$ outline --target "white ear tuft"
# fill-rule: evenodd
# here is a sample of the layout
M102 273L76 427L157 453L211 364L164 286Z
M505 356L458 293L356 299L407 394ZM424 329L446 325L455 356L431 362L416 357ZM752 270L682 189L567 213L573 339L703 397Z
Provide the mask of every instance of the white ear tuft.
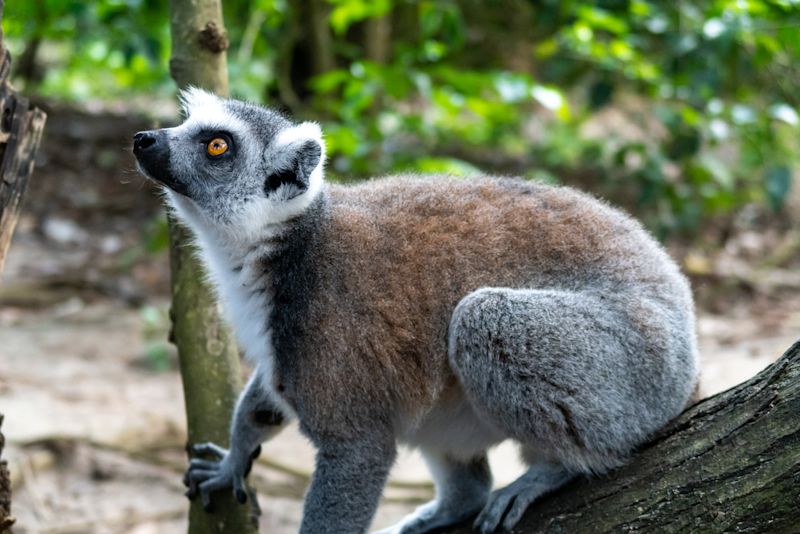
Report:
M321 149L321 160L323 164L326 156L326 148L321 128L319 124L315 122L307 121L284 130L279 133L274 143L274 147L279 150L304 143L311 140L317 142Z
M222 99L216 95L203 89L193 86L189 86L188 88L181 91L179 95L179 99L180 105L185 117L189 117L195 111L199 111L211 108L219 107L220 103Z

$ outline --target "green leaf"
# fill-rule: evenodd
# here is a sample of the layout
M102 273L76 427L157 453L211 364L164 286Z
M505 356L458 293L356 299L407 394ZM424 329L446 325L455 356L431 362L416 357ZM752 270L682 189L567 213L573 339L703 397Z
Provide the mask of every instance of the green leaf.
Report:
M375 18L380 17L388 13L392 6L391 0L328 0L334 7L331 12L329 18L331 26L337 34L341 35L354 23L370 18Z

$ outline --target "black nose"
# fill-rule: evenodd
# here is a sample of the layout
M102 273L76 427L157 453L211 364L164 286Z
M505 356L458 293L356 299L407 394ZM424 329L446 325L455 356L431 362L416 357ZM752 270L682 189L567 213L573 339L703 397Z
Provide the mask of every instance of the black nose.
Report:
M157 139L156 135L152 132L146 131L148 132L139 132L135 134L133 138L134 142L134 146L133 148L134 154L138 155L150 148L156 145Z

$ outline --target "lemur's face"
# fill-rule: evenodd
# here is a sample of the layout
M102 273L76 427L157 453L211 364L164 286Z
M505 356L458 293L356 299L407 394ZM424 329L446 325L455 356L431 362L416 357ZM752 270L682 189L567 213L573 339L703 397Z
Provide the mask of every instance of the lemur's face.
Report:
M318 125L311 123L294 124L276 112L256 105L219 98L202 90L192 89L182 94L186 120L181 126L137 133L134 137L134 152L143 173L165 187L168 198L176 209L189 223L222 228L232 233L252 230L256 227L285 220L305 209L321 187L325 148Z

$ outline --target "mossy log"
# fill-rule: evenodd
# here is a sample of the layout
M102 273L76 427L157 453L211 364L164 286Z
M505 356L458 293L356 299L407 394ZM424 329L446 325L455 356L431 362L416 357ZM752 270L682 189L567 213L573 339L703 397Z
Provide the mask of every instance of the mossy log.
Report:
M628 464L601 477L578 480L543 498L528 509L523 519L514 531L522 533L700 532L800 533L800 344L799 340L776 362L750 380L727 391L701 401L689 408L639 450ZM466 534L473 531L466 523L447 532Z

